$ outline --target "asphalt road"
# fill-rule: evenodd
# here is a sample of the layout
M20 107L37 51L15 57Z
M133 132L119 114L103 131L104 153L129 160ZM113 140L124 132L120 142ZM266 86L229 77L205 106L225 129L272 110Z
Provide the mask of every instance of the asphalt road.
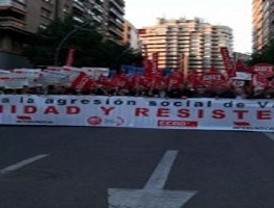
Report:
M173 192L180 191L195 191L195 195L178 207L189 208L274 208L274 141L262 133L248 132L163 130L141 129L109 128L51 127L22 127L0 126L0 208L96 208L121 207L109 204L110 196L109 190L115 188L127 190L143 190L159 164L163 164L162 169L170 162L171 170L158 170L163 173L168 172L168 178L160 177L165 183L160 191L164 196L167 191ZM160 162L167 151L175 152L173 164L169 161ZM129 208L141 207L148 208L159 208L152 205L130 207L123 205ZM34 157L43 155L43 157L34 161L26 160ZM119 198L125 202L129 198ZM149 195L144 199L149 202Z

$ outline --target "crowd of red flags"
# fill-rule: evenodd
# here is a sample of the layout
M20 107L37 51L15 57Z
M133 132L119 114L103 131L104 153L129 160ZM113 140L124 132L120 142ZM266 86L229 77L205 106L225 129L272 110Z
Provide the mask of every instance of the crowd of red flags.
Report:
M93 89L96 86L104 86L108 88L113 88L117 87L126 88L134 88L142 86L152 89L168 88L173 87L179 87L186 83L193 87L200 87L213 88L217 86L229 87L233 85L233 79L239 82L242 81L247 81L237 77L237 73L241 73L246 75L251 78L248 81L255 87L259 87L263 88L270 87L274 87L274 83L272 81L273 74L274 69L272 65L264 63L258 64L251 67L246 65L243 61L239 60L235 63L234 63L229 55L227 48L221 48L220 52L222 56L225 68L225 72L224 73L216 69L212 68L206 71L200 71L192 70L186 77L181 70L175 69L168 75L164 76L158 65L159 53L154 53L151 58L145 57L144 62L144 74L130 74L118 73L111 77L100 76L96 81L83 72L79 73L79 74L72 83L70 87L83 90Z

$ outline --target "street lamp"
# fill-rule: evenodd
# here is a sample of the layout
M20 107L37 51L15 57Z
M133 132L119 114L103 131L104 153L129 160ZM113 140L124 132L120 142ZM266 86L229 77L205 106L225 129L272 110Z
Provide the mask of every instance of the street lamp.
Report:
M59 60L60 52L61 49L68 39L72 36L77 32L87 26L91 24L91 22L86 22L84 23L78 27L75 28L68 33L67 34L62 40L59 44L55 51L54 58L54 65L57 66L59 65L58 60Z

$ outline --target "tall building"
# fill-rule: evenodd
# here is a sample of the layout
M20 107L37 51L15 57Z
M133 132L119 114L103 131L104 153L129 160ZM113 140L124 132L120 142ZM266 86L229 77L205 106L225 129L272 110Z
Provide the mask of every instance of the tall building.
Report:
M105 14L105 20L104 25L105 23L105 27L104 29L109 32L108 33L109 37L122 43L123 39L124 19L125 9L124 11L125 5L125 1L123 0L104 0L105 7L104 16ZM102 1L104 1L103 0L99 0Z
M141 44L139 39L138 30L138 29L133 26L130 22L126 20L124 24L123 42L124 44L129 45L129 47L136 50L140 50L141 48Z
M253 21L252 20L253 28L253 52L257 52L261 50L270 43L271 39L273 39L274 33L274 1L272 0L253 0L252 4L252 8L253 12L252 11Z
M28 32L25 20L27 15L27 11L26 4L24 1L16 1L7 0L3 1L0 1L0 51L5 51L9 52L20 53L21 51L21 45L20 40L27 36L30 33Z
M232 53L232 46L233 40L231 28L226 26L212 25L198 18L191 20L182 18L175 20L171 19L169 20L160 18L155 26L147 27L140 29L139 32L140 37L144 50L143 52L150 56L155 52L159 52L158 64L159 68L181 68L187 64L189 70L197 69L199 70L212 68L212 66L218 69L224 69L223 63L221 58L220 47L227 47Z
M75 21L80 24L91 20L99 29L105 37L113 40L122 43L123 37L124 9L125 5L124 0L0 0L0 68L6 68L4 67L13 68L16 63L26 62L24 58L20 56L25 40L33 34L37 32L38 28L45 28L53 21L57 19L62 19L67 15L71 15ZM6 64L8 62L11 64Z

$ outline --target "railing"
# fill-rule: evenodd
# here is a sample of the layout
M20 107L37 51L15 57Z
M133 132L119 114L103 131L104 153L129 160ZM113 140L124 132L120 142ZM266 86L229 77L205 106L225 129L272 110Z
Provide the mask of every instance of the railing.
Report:
M73 7L74 7L81 11L84 11L85 7L84 9L84 4L81 2L74 0L73 3Z
M93 6L95 10L99 11L101 13L105 12L104 11L103 7L100 5L96 4Z
M26 11L26 7L24 6L27 6L23 3L20 3L16 1L12 0L1 0L0 3L0 7L8 7L10 6L15 7L24 11Z
M10 27L22 30L26 29L25 28L25 23L22 21L12 17L0 17L0 27Z
M121 12L121 16L124 12L124 8L123 5L119 5L115 0L110 0L110 1L114 6L115 4L116 9L117 9Z

